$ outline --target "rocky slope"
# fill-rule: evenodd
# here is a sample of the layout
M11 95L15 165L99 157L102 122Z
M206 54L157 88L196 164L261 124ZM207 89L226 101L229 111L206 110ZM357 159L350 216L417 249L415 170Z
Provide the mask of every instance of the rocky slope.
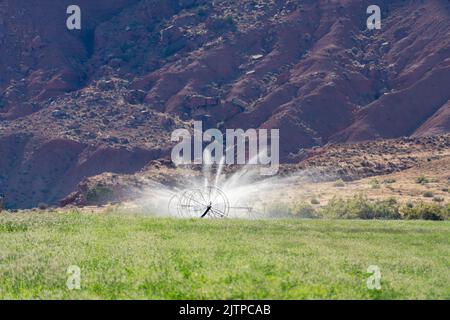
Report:
M450 80L450 3L445 0L377 1L382 9L382 29L371 31L366 28L366 9L372 1L326 0L234 0L211 1L201 0L163 0L77 1L82 11L82 31L68 31L65 26L67 1L4 0L0 5L0 190L7 194L9 207L32 207L40 202L55 203L68 194L84 178L105 172L132 173L144 167L149 161L167 156L170 146L169 133L195 119L202 119L206 127L231 128L280 128L282 161L296 161L302 149L326 144L406 136L424 136L449 132Z

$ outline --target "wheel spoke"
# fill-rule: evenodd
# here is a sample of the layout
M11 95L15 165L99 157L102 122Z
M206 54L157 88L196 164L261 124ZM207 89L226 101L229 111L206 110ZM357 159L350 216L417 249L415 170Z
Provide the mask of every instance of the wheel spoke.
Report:
M207 216L214 217L226 217L229 210L229 202L224 193L219 189L215 187L207 187L204 189L198 189L186 191L178 197L177 206L178 215L182 217L193 217L197 216L201 213L203 213L209 208Z

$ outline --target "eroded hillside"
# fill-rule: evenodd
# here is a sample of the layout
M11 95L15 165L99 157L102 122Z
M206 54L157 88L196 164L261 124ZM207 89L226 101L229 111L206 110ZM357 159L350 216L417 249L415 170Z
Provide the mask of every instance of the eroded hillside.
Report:
M66 9L70 2L8 0L0 3L0 190L7 194L9 207L32 207L40 202L55 203L68 194L85 178L104 172L131 173L138 171L150 161L167 156L170 146L170 133L194 119L201 119L206 127L231 128L280 128L282 162L295 161L303 149L332 143L445 133L449 131L450 36L450 3L443 0L378 1L382 11L382 30L366 30L368 1L304 1L282 0L262 1L250 0L230 1L180 0L78 1L83 17L82 31L70 31L65 27Z

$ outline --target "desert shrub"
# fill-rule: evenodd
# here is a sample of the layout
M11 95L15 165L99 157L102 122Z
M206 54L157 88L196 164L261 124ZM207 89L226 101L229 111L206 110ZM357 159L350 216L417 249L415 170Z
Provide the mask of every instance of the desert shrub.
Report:
M274 202L269 205L265 208L265 212L267 216L271 217L280 218L287 217L291 217L293 211L291 206L287 203L277 201L279 202Z
M400 219L401 217L398 205L395 199L391 199L378 201L371 201L363 196L356 196L350 199L346 199L334 198L325 206L320 210L323 216L332 218L355 219Z
M357 218L357 216L353 215L354 211L349 202L346 200L339 198L335 197L329 201L327 205L321 208L321 212L324 217L333 218Z
M304 203L297 203L293 208L291 213L294 217L303 218L307 218L312 219L317 218L319 217L315 209L311 205Z
M320 218L343 219L355 219L372 220L376 219L385 220L405 219L410 220L450 220L450 204L445 206L435 203L427 203L423 202L416 204L410 203L400 206L397 201L393 198L382 200L371 200L364 196L359 195L349 199L344 199L335 197L328 202L328 204L318 209L314 208L310 203L299 202L295 204L283 202L275 202L266 207L266 216L274 218L302 218L315 219Z
M440 203L444 202L444 198L436 196L437 197L433 197L433 201L435 202L439 202Z
M442 191L445 192L449 192L449 188L442 188Z
M401 217L399 210L399 206L397 202L394 198L388 198L390 199L374 201L369 204L371 209L366 217L360 217L363 219L400 219Z
M314 205L319 205L320 203L320 202L317 198L313 198L312 200L311 198L311 204Z
M266 214L268 217L279 218L308 218L310 219L315 218L319 218L316 211L310 204L300 202L296 204L289 203L283 202L275 202L271 204L266 208Z
M396 179L385 179L383 182L383 183L388 184L392 184L396 182Z
M376 179L372 179L374 180L371 180L370 184L372 189L379 189L380 187L379 181Z
M420 176L416 178L416 183L421 184L425 184L429 182L429 180L424 176Z
M345 187L345 183L342 179L338 179L340 180L335 181L333 185L336 187Z
M414 206L415 205L411 202L407 202L405 205L406 208L413 208Z
M450 204L445 207L437 204L421 202L415 205L408 205L401 208L401 213L404 219L413 220L423 219L424 220L448 220L450 216Z
M429 191L427 191L423 193L423 197L430 198L432 198L434 196L433 192Z
M114 195L113 191L109 188L103 185L99 184L97 184L92 188L88 190L86 197L88 203L93 204L108 202L113 200Z

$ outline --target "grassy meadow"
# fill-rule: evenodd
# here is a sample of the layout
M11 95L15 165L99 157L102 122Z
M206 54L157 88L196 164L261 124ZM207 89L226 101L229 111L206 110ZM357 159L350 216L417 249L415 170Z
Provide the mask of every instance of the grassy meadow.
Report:
M88 214L74 211L63 213L0 214L0 299L450 299L450 221L372 221L350 220L303 220L297 219L246 221L242 220L182 220L112 212ZM67 269L71 264L81 268L81 290L69 290L66 285ZM381 290L368 290L366 282L371 274L366 272L369 265L378 265L381 271Z

